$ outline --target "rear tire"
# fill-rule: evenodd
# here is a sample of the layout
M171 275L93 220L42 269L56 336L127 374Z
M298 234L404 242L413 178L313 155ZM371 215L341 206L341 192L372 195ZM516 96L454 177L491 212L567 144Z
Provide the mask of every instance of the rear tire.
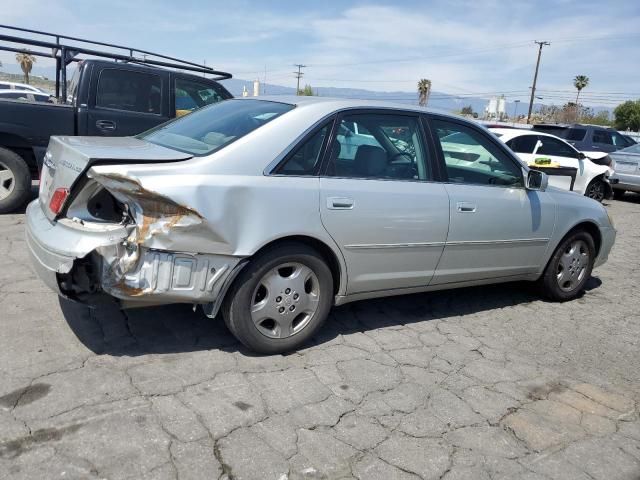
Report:
M309 340L318 330L326 319L333 302L333 280L331 272L321 255L311 248L301 243L289 242L275 246L258 255L243 269L225 297L222 307L222 314L228 328L240 342L253 351L264 354L273 354L282 353L296 349Z
M576 298L582 291L591 274L595 260L595 246L592 236L584 231L578 230L569 234L562 240L549 261L543 275L538 281L544 295L551 300L563 302Z
M8 213L16 210L25 204L30 195L31 189L31 176L28 168L23 159L19 155L12 151L4 148L0 148L0 213Z
M613 191L613 195L616 200L620 200L623 199L626 193L626 191L625 190L615 189Z

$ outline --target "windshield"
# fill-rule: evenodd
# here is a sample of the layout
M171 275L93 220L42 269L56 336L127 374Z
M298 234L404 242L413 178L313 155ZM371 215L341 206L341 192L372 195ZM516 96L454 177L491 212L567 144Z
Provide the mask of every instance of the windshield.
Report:
M620 152L638 154L640 154L640 144L637 144L620 150Z
M181 118L164 124L141 134L137 137L158 145L170 148L198 156L207 155L224 147L234 141L244 136L294 108L293 105L269 101L255 100L227 100L203 108Z

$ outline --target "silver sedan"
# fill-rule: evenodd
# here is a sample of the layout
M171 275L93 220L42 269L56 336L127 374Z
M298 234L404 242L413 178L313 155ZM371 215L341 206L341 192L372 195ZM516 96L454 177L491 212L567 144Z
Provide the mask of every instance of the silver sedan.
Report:
M616 162L615 172L612 178L615 198L622 198L627 191L640 193L640 144L636 144L609 154Z
M104 293L118 299L123 308L182 302L201 306L212 319L220 312L232 333L249 348L267 354L298 348L320 328L332 306L375 297L520 280L538 281L546 297L560 302L579 296L593 269L606 261L616 234L605 208L591 199L548 187L545 173L530 170L494 136L473 122L408 106L352 100L305 97L265 97L261 99L235 99L216 104L132 138L52 137L45 159L39 197L27 209L27 238L33 261L43 280L60 295L88 303ZM447 141L458 132L476 144L465 153Z

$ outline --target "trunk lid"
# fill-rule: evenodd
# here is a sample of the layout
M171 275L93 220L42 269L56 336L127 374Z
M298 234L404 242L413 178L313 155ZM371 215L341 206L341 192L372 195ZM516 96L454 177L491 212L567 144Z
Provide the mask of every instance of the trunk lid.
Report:
M54 220L57 215L48 207L56 191L64 189L71 190L74 184L93 164L106 164L175 162L191 159L192 155L156 145L146 141L132 137L88 137L52 136L44 158L40 182L39 200L43 210L49 220Z

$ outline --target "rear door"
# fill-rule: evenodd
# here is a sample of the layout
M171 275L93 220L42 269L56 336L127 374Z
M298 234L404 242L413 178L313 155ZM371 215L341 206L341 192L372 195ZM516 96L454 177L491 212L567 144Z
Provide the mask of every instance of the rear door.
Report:
M89 103L87 134L105 136L130 136L140 133L170 119L168 73L158 70L133 68L122 65L118 65L94 69L91 81L92 88Z
M427 147L419 116L413 112L394 112L374 110L346 112L338 118L329 149L329 158L320 181L320 209L323 225L341 249L347 265L347 294L427 286L432 277L443 250L449 224L449 199L443 184L435 182L432 161L434 152Z
M511 156L496 138L477 127L448 118L434 116L431 120L431 130L439 147L440 158L447 175L446 189L450 198L450 225L445 248L432 283L434 285L512 277L538 271L554 228L555 218L555 203L548 193L531 191L524 188L524 172L521 164ZM460 136L473 140L473 145L466 145L467 151L474 152L475 159L465 164L460 164L458 152L461 148L456 142Z

